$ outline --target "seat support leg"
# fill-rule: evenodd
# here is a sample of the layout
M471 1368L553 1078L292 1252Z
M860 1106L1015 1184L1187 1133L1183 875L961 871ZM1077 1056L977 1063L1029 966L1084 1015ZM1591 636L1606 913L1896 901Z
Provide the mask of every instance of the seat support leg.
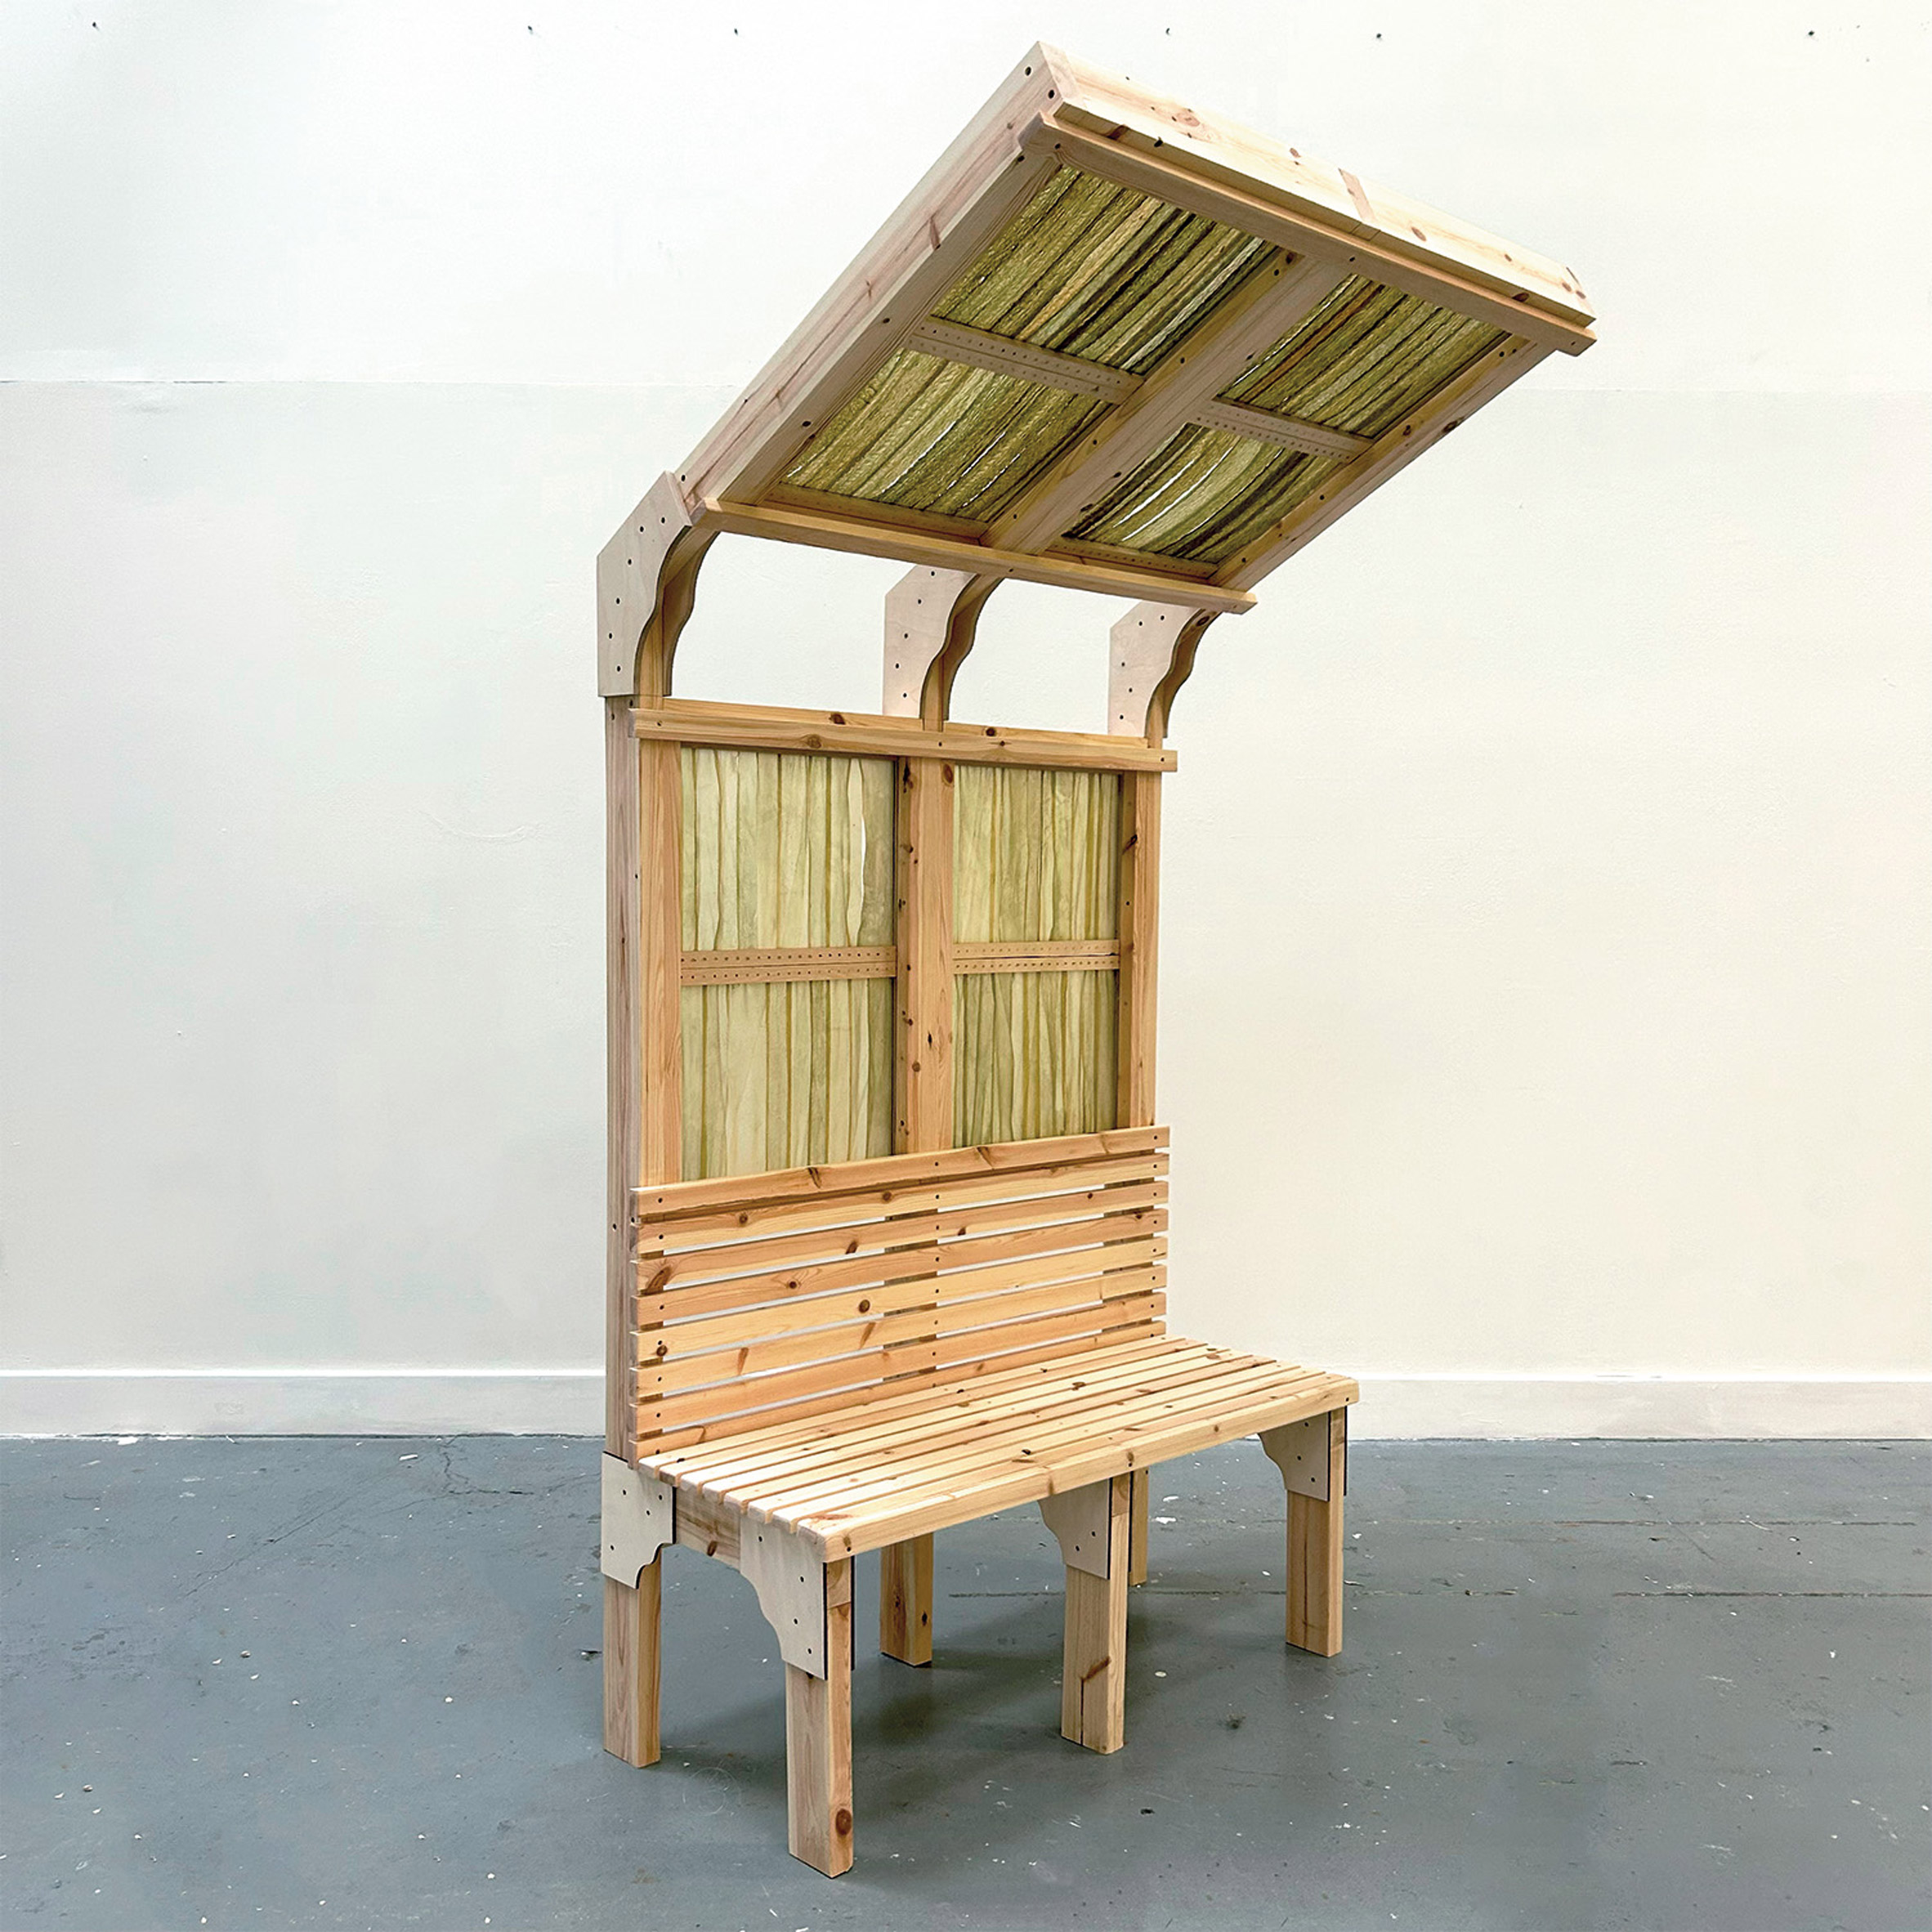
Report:
M792 1854L830 1877L849 1870L853 1860L852 1770L850 1710L853 1648L852 1560L844 1558L823 1564L825 1673L821 1677L789 1661L785 1666L789 1845Z
M634 1768L654 1764L660 1755L661 1564L655 1558L640 1570L635 1588L606 1575L603 1579L604 1747Z
M1142 1469L1131 1473L1132 1494L1129 1527L1129 1585L1145 1584L1147 1576L1147 1549L1150 1514L1151 1470Z
M1347 1409L1340 1408L1261 1434L1263 1449L1281 1469L1287 1493L1286 1642L1322 1657L1336 1655L1342 1648L1344 1505L1346 1477Z
M1062 1734L1070 1740L1102 1754L1120 1750L1125 1742L1125 1693L1131 1477L1124 1475L1042 1500L1042 1513L1060 1543L1067 1568L1062 1688Z
M880 1550L879 1647L883 1654L910 1666L929 1665L932 1660L932 1610L933 1575L933 1538L930 1533L885 1547Z

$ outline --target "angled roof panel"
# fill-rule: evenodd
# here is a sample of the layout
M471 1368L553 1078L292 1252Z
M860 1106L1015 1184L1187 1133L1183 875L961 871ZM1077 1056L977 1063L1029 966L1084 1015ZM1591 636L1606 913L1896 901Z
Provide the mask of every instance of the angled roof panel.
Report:
M1576 354L1592 342L1586 298L1568 269L1274 141L1036 47L674 478L698 523L1000 575L1079 583L1177 603L1243 608L1259 579L1553 349Z

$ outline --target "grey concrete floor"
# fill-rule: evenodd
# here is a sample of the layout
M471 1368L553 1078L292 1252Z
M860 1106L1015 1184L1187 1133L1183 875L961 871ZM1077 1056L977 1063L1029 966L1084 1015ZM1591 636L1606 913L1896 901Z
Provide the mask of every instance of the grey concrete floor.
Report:
M747 1585L686 1550L666 1555L664 1760L633 1772L601 1752L596 1445L573 1439L100 1440L7 1444L1 1914L7 1927L730 1928L1172 1927L1777 1929L1907 1932L1930 1926L1928 1449L1910 1444L1358 1444L1352 1465L1347 1649L1327 1661L1283 1647L1280 1482L1253 1444L1216 1451L1156 1471L1152 1579L1132 1599L1128 1748L1100 1759L1058 1737L1058 1568L1036 1509L1014 1511L939 1539L936 1665L916 1672L861 1651L854 1691L858 1865L829 1882L785 1854L781 1670ZM873 1628L876 1565L861 1563L861 1630Z

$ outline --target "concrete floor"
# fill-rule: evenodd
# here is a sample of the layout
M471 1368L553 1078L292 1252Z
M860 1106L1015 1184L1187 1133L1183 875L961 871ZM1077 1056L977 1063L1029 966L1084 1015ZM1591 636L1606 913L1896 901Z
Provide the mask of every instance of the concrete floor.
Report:
M1157 1471L1153 1579L1133 1599L1128 1748L1103 1760L1058 1737L1058 1569L1035 1509L1016 1511L939 1539L936 1666L915 1672L861 1651L855 1693L858 1866L829 1882L785 1855L780 1670L747 1585L686 1550L667 1554L664 1761L633 1773L600 1751L596 1446L577 1439L472 1438L8 1443L0 1918L11 1927L827 1928L1032 1927L1613 1928L1900 1932L1931 1925L1926 1445L1358 1444L1352 1470L1348 1648L1326 1662L1283 1647L1280 1482L1252 1444L1216 1451ZM872 1628L876 1565L861 1563L861 1630Z

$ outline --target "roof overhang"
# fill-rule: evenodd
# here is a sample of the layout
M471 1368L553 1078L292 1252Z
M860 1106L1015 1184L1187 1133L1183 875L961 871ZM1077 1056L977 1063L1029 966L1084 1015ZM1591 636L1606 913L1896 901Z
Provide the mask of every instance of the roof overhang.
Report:
M1022 578L1218 613L1250 608L1256 584L1355 503L1553 351L1578 354L1593 342L1587 300L1570 270L1284 145L1169 101L1042 46L1035 47L691 456L654 494L674 493L690 537L750 534L999 579Z

